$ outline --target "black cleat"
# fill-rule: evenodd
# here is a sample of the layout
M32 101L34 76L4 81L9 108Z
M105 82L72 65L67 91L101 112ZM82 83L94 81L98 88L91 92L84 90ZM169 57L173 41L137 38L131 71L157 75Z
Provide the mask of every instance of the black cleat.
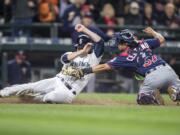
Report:
M175 101L178 101L176 102L180 101L180 92L178 92L176 93L176 97Z

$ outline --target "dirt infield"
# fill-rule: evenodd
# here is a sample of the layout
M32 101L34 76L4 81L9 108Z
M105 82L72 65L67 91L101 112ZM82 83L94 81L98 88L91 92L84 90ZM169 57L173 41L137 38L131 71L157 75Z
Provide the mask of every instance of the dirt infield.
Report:
M74 100L72 104L79 105L137 105L135 101L121 100L123 99L116 100L108 98L106 99L89 99L91 98L83 99L78 98ZM33 100L32 98L26 97L10 97L6 98L0 98L0 104L46 104L38 101ZM165 105L168 106L173 106L177 105L177 103L173 103L173 102L166 101Z
M75 99L72 104L87 105L124 105L122 104L127 105L134 105L136 104L131 102L120 100L116 101L118 100L106 99L92 99L94 100L90 99ZM37 101L36 101L31 98L27 98L21 97L22 98L15 97L11 97L9 98L0 98L0 104L26 104L44 104L44 103Z
M4 104L8 103L6 104L25 104L28 103L26 104L30 103L28 104L35 103L41 103L33 100L34 99L26 98L13 97L10 97L6 98L0 98L0 104L6 103Z
M77 99L72 103L75 104L80 104L85 105L83 104L90 105L136 105L136 103L134 102L127 101L123 100L119 100L105 99L92 99L94 100L90 99Z

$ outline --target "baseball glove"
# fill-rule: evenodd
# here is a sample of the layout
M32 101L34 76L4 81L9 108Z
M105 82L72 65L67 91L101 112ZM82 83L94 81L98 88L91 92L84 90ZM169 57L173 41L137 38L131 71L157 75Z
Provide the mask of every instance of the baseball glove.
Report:
M84 75L83 71L82 70L71 66L67 66L67 67L62 68L62 72L61 70L62 74L72 76L78 79L81 79Z

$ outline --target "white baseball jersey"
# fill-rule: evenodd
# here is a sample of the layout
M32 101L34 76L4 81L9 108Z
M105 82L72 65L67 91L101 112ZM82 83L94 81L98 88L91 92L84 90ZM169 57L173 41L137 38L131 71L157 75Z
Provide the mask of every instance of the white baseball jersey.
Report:
M101 60L102 56L98 57L96 56L94 50L92 53L87 55L88 56L82 57L79 56L77 57L73 60L68 63L64 63L64 60L63 62L62 58L64 55L72 53L73 52L68 52L64 54L61 58L61 62L63 63L63 67L68 66L70 66L78 68L86 68L94 66L99 64ZM61 72L58 74L56 75L60 78L63 78L65 82L69 84L72 88L73 90L71 91L76 91L77 94L79 94L87 84L90 79L91 79L92 75L93 74L86 75L82 78L81 79L77 79L74 77L66 75L62 75L64 74Z

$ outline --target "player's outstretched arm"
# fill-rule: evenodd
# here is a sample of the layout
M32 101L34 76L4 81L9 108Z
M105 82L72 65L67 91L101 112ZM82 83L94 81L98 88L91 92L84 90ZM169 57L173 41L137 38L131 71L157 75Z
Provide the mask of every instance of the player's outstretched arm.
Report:
M105 71L112 70L111 66L106 63L107 64L100 64L93 67L86 68L82 69L77 69L71 70L71 71L68 75L75 77L78 79L82 78L83 77L88 74L95 73L97 73Z
M91 39L95 42L99 42L101 39L101 37L87 28L83 25L82 24L78 24L75 26L75 30L78 32L82 32L86 34L91 37Z
M112 69L109 65L105 63L106 64L100 64L93 67L82 69L83 75L89 74L92 73L98 73L110 70L112 70Z
M153 29L150 27L148 27L146 28L142 31L149 35L154 37L155 38L159 39L161 46L165 41L165 39L161 34L157 32Z
M112 69L109 65L105 63L106 64L100 64L96 66L92 67L92 72L94 73L98 73L110 70L112 70Z

